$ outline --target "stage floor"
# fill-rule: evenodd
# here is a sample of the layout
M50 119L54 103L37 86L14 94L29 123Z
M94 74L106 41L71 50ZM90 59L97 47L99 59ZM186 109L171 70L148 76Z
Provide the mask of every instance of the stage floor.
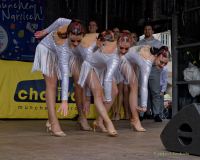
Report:
M45 131L45 124L46 120L0 120L0 160L132 160L178 160L197 160L199 157L186 154L175 153L166 151L159 138L161 132L167 122L167 120L161 123L156 123L151 120L143 120L142 122L147 131L144 133L139 133L130 129L129 122L128 120L113 121L119 133L119 137L108 137L105 133L80 131L76 121L66 120L62 120L61 122L63 130L67 133L67 137L57 137L49 136Z

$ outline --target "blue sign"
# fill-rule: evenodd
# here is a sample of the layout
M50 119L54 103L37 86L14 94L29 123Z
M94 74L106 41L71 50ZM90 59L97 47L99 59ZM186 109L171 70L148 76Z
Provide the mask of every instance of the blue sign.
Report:
M44 24L44 0L1 0L0 3L0 58L3 59L13 60L28 61L33 61L34 57L35 49L38 42L34 37L34 32L43 28Z

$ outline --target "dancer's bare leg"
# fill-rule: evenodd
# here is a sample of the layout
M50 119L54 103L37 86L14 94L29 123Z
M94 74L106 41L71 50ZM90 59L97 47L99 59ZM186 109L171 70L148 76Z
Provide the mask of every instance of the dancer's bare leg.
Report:
M88 113L89 115L90 109L91 99L91 95L88 96L86 92L87 92L85 87L83 90L83 113L87 118Z
M105 107L106 107L107 112L109 112L113 104L118 93L118 89L116 84L115 81L113 81L112 86L112 101L108 103L104 102ZM99 126L103 132L106 132L103 121L103 118L100 116L97 117L97 122Z
M116 116L118 104L118 99L120 98L117 96L111 108L112 110L112 120L116 120Z
M138 82L136 78L134 79L136 80L132 80L130 83L130 88L129 101L131 113L132 114L131 121L131 126L137 131L142 132L146 131L142 126L140 121L139 116L137 109L138 99Z
M130 111L129 98L129 94L130 90L129 92L129 86L125 84L123 84L123 96L124 94L123 99L124 99L123 102L124 111L125 115L125 119L130 119Z
M118 101L116 108L116 118L115 116L116 120L120 120L120 110L123 105L123 83L119 83L118 86L118 93L119 91L118 96L118 97L117 101L118 99L117 103Z
M78 111L79 116L78 120L80 125L80 127L82 130L89 131L93 129L89 126L86 115L83 110L83 108L84 104L82 103L86 102L85 97L82 97L86 95L84 94L83 93L83 88L81 88L81 86L77 84L78 80L79 74L78 72L74 72L73 75L74 82L75 88L74 86L75 97L75 101Z
M96 74L92 69L92 72L91 70L87 79L88 86L89 86L93 94L94 98L94 103L99 114L103 119L105 123L107 129L110 136L115 136L117 135L117 131L116 131L114 126L108 115L106 108L103 102L103 90L101 84L99 83L99 79L98 79Z
M48 116L49 122L51 125L51 129L53 133L54 131L54 133L62 131L57 117L56 115L56 111L55 107L56 103L56 94L57 82L57 78L56 76L50 77L43 75L44 77L46 88L46 95L45 93L46 99L46 103L48 111Z

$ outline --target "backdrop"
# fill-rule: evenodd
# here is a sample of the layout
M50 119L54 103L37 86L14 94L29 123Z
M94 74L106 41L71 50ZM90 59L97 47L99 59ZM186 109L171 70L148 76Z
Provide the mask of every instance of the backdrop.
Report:
M38 42L37 41L34 37L34 32L43 28L44 22L44 0L1 0L0 3L0 58L3 59L12 60L29 61L33 61L34 56L35 48Z
M47 118L47 110L45 102L45 84L42 76L40 72L31 73L32 63L30 62L9 61L5 60L0 60L0 114L0 118ZM77 109L74 103L74 94L73 87L72 78L70 78L69 91L69 113L67 117L63 117L58 114L59 118L73 118L77 116ZM56 96L57 103L56 108L58 108L60 104L59 103L61 100L61 91L60 82L58 83L57 98ZM96 116L95 113L94 105L90 105L90 113L87 118L93 118Z

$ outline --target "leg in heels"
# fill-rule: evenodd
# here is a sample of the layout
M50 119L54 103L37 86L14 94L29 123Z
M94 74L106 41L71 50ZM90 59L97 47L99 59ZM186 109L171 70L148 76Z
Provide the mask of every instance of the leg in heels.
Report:
M47 132L48 132L52 135L62 137L66 135L61 129L57 118L55 109L56 101L56 96L57 80L57 76L53 75L55 76L49 77L44 75L44 77L46 88L46 102L48 111L48 115L49 119L46 124Z
M140 118L134 118L136 119L131 119L130 124L133 129L138 132L146 132L146 129L142 127L141 123L139 119Z
M108 132L106 128L103 123L102 121L101 123L98 121L93 121L93 130L95 133L97 129L100 129L101 132L106 133Z
M63 137L67 135L62 131L61 130L59 131L54 131L52 130L52 126L49 121L50 120L47 120L46 125L46 129L47 133L48 133L53 136L59 137Z
M107 124L108 136L113 137L117 137L118 135L118 134L113 125L112 121L111 121L108 123Z
M84 117L82 116L78 118L78 123L80 127L81 130L86 131L92 131L92 129L88 123L87 119Z

